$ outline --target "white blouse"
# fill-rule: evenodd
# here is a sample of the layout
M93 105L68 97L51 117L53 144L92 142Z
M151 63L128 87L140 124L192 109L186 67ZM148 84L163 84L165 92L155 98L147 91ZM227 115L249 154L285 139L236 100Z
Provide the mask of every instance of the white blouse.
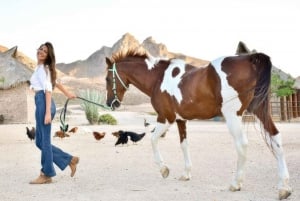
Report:
M43 90L45 92L46 90L52 92L52 86L50 72L49 67L42 64L43 65L38 65L35 69L35 70L31 77L30 82L30 89L32 89L35 91Z

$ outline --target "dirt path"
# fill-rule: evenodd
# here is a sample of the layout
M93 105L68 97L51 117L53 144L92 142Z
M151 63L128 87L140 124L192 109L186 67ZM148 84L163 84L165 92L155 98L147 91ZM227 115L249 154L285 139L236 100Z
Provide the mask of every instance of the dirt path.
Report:
M228 190L229 184L233 176L236 165L236 154L231 136L223 122L202 121L192 121L188 123L187 128L191 155L193 163L192 174L192 180L184 182L178 180L183 170L183 158L179 144L179 139L175 124L170 128L165 138L160 140L159 145L162 154L170 169L170 176L166 179L161 178L158 168L154 163L149 132L145 139L136 145L130 143L126 146L114 147L116 139L111 133L120 129L141 132L145 131L143 124L144 117L151 123L155 122L155 117L143 112L114 112L113 115L118 119L119 124L115 126L102 125L94 126L89 126L82 112L74 108L68 119L70 127L79 126L78 132L69 138L62 139L54 138L53 143L69 153L80 156L80 163L75 177L71 179L69 168L62 172L57 167L57 176L53 179L54 183L46 185L29 185L28 182L39 174L39 168L40 154L33 142L28 139L25 133L25 127L30 125L21 124L13 125L0 125L0 200L5 201L32 201L39 200L50 201L54 200L103 201L182 201L186 200L197 201L270 201L277 200L277 170L275 160L261 138L259 131L252 124L243 126L249 137L248 159L246 167L246 177L242 191L233 193ZM288 200L300 200L300 123L276 123L283 136L284 147L291 178L290 182L294 192ZM94 131L104 131L108 134L100 141L96 141L90 133ZM53 126L53 131L60 129L57 119Z

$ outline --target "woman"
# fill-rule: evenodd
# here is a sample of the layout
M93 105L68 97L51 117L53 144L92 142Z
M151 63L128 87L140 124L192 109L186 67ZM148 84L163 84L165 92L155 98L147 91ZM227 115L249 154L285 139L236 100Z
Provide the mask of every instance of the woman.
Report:
M79 157L73 156L63 151L57 147L51 144L51 124L56 112L56 107L52 97L52 91L56 86L61 91L69 98L75 98L76 96L65 89L62 84L56 82L55 54L54 49L51 43L47 42L42 44L37 51L37 66L30 80L30 88L35 91L35 101L36 109L35 113L36 125L36 132L35 141L36 145L41 151L41 171L39 177L29 183L31 184L43 184L52 182L52 177L56 175L53 163L55 163L63 171L68 165L71 169L71 177L73 177L76 171L76 167L79 161Z

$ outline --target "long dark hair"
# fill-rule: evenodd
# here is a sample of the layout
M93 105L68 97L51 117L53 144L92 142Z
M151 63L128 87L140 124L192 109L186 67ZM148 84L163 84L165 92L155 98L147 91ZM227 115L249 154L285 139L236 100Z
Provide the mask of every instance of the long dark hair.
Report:
M43 43L40 47L45 45L48 49L48 52L47 57L45 61L44 65L49 67L50 74L51 78L51 81L53 89L54 89L56 82L57 73L56 70L56 62L54 49L52 43L48 42Z

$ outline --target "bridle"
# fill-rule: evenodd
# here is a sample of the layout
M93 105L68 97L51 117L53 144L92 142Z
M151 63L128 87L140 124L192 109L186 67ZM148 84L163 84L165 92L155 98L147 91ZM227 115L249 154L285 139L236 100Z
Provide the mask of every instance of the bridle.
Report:
M112 90L114 94L114 99L111 104L111 108L114 103L115 102L119 102L121 105L121 102L118 97L117 95L116 84L116 76L117 78L125 89L126 90L130 89L129 88L129 87L125 85L125 84L120 77L118 73L116 68L116 64L114 63L111 69L109 69L107 70L112 72L113 81L112 79L113 85Z

